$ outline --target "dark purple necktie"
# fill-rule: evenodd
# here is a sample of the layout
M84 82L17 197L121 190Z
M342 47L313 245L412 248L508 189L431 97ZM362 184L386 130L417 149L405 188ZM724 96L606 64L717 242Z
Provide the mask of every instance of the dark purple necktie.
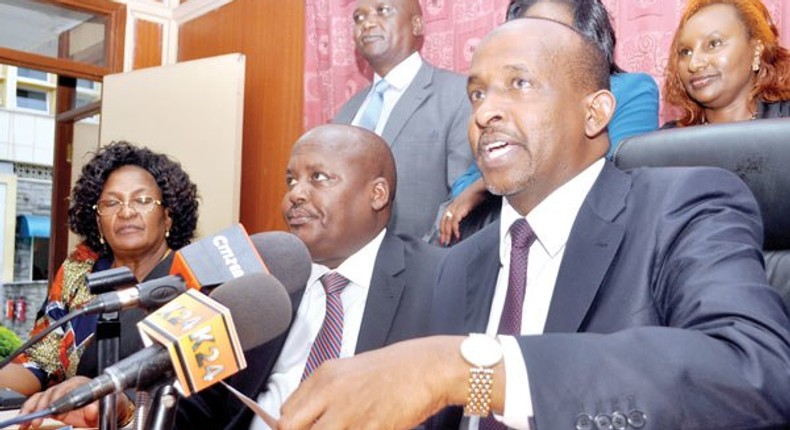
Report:
M301 379L303 381L325 361L339 357L342 345L343 325L343 306L341 298L342 291L350 281L336 272L329 272L322 276L321 281L326 293L326 312L324 322L311 348Z
M507 292L498 330L498 334L521 335L522 310L526 287L528 255L530 247L536 238L534 232L525 219L519 219L510 226L511 244L509 277ZM491 415L480 419L479 430L503 430L508 428Z

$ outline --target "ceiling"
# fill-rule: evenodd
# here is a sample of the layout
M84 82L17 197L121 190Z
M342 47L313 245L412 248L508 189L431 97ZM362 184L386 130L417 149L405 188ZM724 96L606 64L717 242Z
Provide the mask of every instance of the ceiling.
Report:
M82 23L91 19L93 15L34 0L0 0L0 47L44 55L57 58L58 38L61 33L76 27Z

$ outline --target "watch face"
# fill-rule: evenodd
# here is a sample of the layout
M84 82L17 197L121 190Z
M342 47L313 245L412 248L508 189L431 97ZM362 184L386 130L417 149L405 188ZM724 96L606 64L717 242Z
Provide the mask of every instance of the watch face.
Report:
M502 349L500 343L495 339L485 335L477 334L472 334L463 341L461 345L461 354L466 361L473 365L481 367L491 367L498 363L502 358Z

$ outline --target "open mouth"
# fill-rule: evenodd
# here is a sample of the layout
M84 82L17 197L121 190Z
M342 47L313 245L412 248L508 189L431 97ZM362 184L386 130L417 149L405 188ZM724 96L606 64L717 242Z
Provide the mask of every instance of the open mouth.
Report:
M482 156L486 159L490 161L498 160L506 155L512 151L515 145L503 140L498 140L486 144L482 146Z

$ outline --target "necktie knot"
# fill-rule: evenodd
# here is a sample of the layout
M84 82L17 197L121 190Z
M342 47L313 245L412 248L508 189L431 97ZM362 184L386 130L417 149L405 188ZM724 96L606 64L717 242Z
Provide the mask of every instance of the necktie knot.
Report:
M391 85L383 78L374 84L373 89L369 97L367 105L360 118L358 124L359 126L370 130L375 131L383 108L383 94Z
M321 277L321 282L324 288L327 295L333 295L340 294L344 288L349 284L349 280L344 277L336 272L329 272Z
M530 247L536 238L536 236L529 224L525 219L519 219L512 224L510 228L511 240L513 247L521 249Z
M389 89L389 84L386 80L382 78L375 84L373 90L377 95L381 95Z

